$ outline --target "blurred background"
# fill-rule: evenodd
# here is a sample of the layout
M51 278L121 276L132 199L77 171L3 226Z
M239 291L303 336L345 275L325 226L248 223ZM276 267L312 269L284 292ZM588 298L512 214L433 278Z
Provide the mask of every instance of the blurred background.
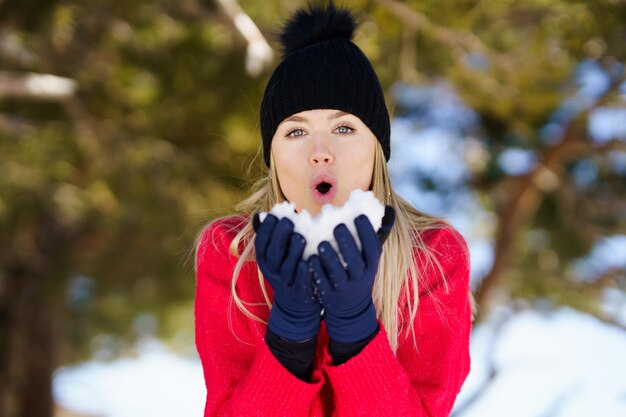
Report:
M264 86L280 55L273 31L303 1L201 0L0 0L0 417L93 416L202 416L205 389L193 335L193 248L196 235L209 220L228 213L262 173L258 114ZM446 217L467 239L471 251L472 285L479 307L472 337L472 370L453 411L454 416L626 416L626 148L626 0L525 0L446 1L353 0L336 2L353 8L362 18L354 40L370 58L385 88L392 119L392 157L389 164L397 191L423 211Z

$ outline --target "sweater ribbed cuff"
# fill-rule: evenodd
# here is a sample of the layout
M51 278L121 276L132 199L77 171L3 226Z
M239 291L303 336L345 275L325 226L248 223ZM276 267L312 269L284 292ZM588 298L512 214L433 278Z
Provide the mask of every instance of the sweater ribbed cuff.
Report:
M236 389L245 394L247 406L240 405L242 410L248 410L243 415L252 415L254 409L254 415L285 416L308 415L314 400L324 381L324 377L319 369L313 372L310 383L304 382L294 376L281 365L270 351L266 343L261 343L251 367L246 377Z
M421 410L413 416L429 415L422 407L419 397L409 393L411 385L408 375L398 361L390 347L384 327L379 322L380 330L361 352L343 365L336 366L330 362L331 358L330 354L326 356L324 366L325 372L333 388L337 400L335 404L335 410L338 415L366 416L375 415L385 416L398 415L398 410ZM367 401L362 401L365 394ZM375 409L370 407L376 403ZM353 376L359 374L359 379ZM356 414L353 410L360 410Z

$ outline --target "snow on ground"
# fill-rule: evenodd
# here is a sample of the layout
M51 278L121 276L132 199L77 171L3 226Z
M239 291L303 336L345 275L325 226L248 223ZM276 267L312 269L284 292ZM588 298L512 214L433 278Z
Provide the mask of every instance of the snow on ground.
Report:
M606 417L626 417L626 332L616 327L603 323L588 315L566 308L550 312L524 311L517 313L501 310L484 324L475 327L472 337L472 371L458 398L453 416L458 417L485 417L505 415L509 417L587 417L591 415ZM176 416L182 417L202 415L205 393L201 367L197 358L189 359L175 355L157 342L151 342L142 347L137 359L119 359L109 363L95 361L58 370L54 379L54 393L57 403L66 408L105 417ZM495 377L489 379L491 369L495 370Z
M158 341L152 341L141 345L139 357L118 359L111 362L93 361L84 364L59 369L53 380L53 393L56 402L63 407L77 412L104 417L170 417L203 416L205 391L201 366L197 358L190 359L174 354Z
M473 369L457 402L462 417L486 417L490 416L527 417L539 416L572 417L595 415L605 417L626 417L626 332L614 326L608 325L588 315L566 308L552 312L525 311L514 315L494 334L493 323L488 323L475 329L472 340ZM482 394L469 405L465 404L479 390ZM487 381L490 368L496 371L492 381Z

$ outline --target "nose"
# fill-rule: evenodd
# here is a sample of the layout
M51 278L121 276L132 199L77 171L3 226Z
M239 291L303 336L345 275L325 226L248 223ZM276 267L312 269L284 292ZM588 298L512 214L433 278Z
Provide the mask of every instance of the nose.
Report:
M313 148L310 155L310 162L312 165L327 164L331 164L334 159L333 154L326 140L319 138L314 139L314 143Z

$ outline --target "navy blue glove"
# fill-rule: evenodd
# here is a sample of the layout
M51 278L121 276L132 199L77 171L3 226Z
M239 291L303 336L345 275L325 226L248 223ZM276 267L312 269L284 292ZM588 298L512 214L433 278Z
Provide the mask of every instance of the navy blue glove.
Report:
M348 266L344 268L337 253L328 242L324 241L318 247L319 255L312 255L307 262L314 274L318 297L324 309L324 318L330 338L335 342L348 343L360 341L372 335L378 329L378 324L372 298L372 290L382 250L382 244L388 236L395 221L395 210L390 206L386 206L381 228L376 233L365 215L358 216L354 221L363 251L359 250L353 237L345 224L338 225L334 230L334 235L343 258Z
M302 257L306 242L303 236L293 232L294 224L288 219L283 217L280 221L270 213L261 224L256 213L253 219L253 227L256 232L255 249L257 263L265 278L274 291L274 302L269 316L268 327L275 334L285 339L293 341L303 341L316 336L319 330L321 317L321 307L315 295L311 272Z

